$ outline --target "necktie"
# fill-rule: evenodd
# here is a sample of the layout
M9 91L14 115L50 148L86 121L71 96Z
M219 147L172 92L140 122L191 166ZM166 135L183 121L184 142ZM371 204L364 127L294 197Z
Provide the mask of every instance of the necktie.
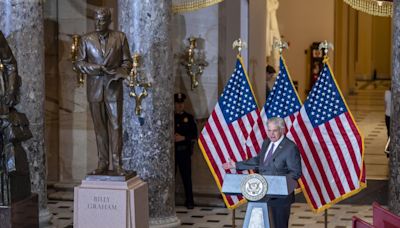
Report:
M100 37L99 41L100 39L100 45L103 56L105 55L106 43L107 41L105 37Z
M266 157L265 155L264 164L266 164L272 156L273 154L274 147L274 143L272 143L272 144L269 151L268 150Z

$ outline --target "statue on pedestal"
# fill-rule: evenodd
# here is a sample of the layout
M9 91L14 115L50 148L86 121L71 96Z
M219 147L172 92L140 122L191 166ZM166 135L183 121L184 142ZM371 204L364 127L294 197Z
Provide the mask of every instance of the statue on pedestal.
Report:
M31 196L31 187L29 170L29 166L26 153L20 143L31 138L32 134L29 128L29 122L26 116L22 113L18 112L14 106L19 103L19 89L21 85L21 80L18 74L17 63L5 38L0 30L0 206L9 206L13 203Z
M128 77L129 72L132 67L132 60L126 36L122 32L110 30L109 26L111 22L111 13L110 9L100 8L95 11L95 31L86 34L81 37L74 66L78 71L87 76L87 96L94 125L98 152L98 167L90 174L95 175L112 175L123 176L127 173L123 170L121 161L122 145L122 128L123 80ZM109 171L109 154L111 154L112 162L112 169Z

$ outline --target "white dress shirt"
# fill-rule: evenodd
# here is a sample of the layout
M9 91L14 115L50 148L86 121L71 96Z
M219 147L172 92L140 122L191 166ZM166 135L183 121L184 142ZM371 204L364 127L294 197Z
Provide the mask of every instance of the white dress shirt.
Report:
M269 152L270 152L270 148L271 148L273 144L274 146L272 153L272 156L276 150L277 149L279 145L282 141L284 137L283 135L275 142L273 142L271 141L267 149L267 151L265 155L264 160L264 162L267 157Z

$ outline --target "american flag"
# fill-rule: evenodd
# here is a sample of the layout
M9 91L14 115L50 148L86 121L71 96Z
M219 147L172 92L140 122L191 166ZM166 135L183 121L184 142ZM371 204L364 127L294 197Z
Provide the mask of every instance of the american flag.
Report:
M308 203L312 208L314 212L319 212L344 199L359 192L366 185L362 183L363 163L363 140L360 132L348 108L332 74L329 63L326 63L318 79L313 87L287 135L287 137L293 140L297 145L301 154L302 160L302 176L299 181Z
M272 117L279 117L283 118L286 124L286 128L288 129L291 127L293 122L301 107L301 102L296 91L291 79L284 60L283 57L280 57L280 69L271 92L268 97L266 102L261 111L260 115L255 124L252 131L249 136L246 142L246 150L249 157L253 157L259 153L263 142L267 136L267 120Z
M223 183L226 172L237 172L232 170L224 170L221 165L230 159L234 161L241 161L247 159L245 148L245 142L255 122L258 112L258 108L255 97L250 84L240 56L238 56L235 69L223 91L223 92L202 131L198 141L203 154L218 186L220 190ZM235 208L246 201L240 196L226 195L222 194L224 200L227 207L231 209Z

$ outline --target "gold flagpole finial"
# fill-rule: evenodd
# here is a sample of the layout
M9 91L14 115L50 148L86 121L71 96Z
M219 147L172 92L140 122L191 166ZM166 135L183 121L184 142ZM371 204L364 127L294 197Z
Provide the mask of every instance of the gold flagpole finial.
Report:
M327 54L328 54L328 49L330 49L334 50L334 47L332 43L328 42L326 40L322 42L319 45L318 49L320 50L324 49L324 53Z
M273 48L275 48L279 49L280 56L281 54L282 56L282 53L284 49L288 49L289 47L288 48L288 43L286 41L275 39L273 44Z
M318 47L319 50L323 50L324 52L324 60L323 60L324 62L328 61L328 53L329 49L334 50L334 47L332 43L328 42L326 40L322 42L321 42Z
M232 45L233 50L234 49L237 48L238 50L238 54L240 57L241 53L241 50L247 47L247 43L245 42L240 38L236 40L235 40Z

